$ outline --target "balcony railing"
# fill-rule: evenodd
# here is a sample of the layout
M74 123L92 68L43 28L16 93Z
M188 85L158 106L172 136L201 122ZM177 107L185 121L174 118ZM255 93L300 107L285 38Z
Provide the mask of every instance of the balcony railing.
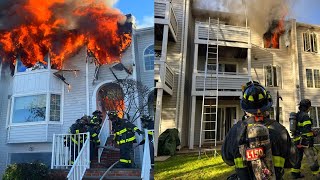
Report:
M156 59L155 61L154 76L156 81L157 79L158 83L157 88L162 88L170 94L172 94L172 92L174 84L174 72L166 62L162 61Z
M176 42L176 38L178 29L178 22L174 11L172 7L172 5L169 1L161 0L155 0L154 3L154 10L155 16L154 14L155 20L155 24L160 24L169 25L171 31L174 39L175 39Z
M250 29L240 26L236 26L220 24L219 27L217 23L211 23L210 33L209 35L209 39L213 41L213 42L217 40L217 36L219 40L219 45L234 46L235 43L242 43L244 44L240 47L244 47L248 46L250 35ZM208 22L203 22L197 21L195 24L195 31L196 33L195 38L195 42L198 43L206 43L208 38L208 26L209 26Z
M219 73L218 78L218 87L219 91L241 91L241 89L242 85L249 81L251 77L247 75L249 74L229 73ZM205 74L203 73L194 73L194 77L195 83L194 82L195 87L193 89L196 91L203 91L204 87L204 80ZM205 90L208 91L217 89L217 81L216 74L207 74L206 81L206 86Z

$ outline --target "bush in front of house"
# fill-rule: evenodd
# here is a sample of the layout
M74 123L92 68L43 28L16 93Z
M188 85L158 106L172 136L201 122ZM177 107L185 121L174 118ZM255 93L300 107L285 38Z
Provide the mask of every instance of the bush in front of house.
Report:
M4 180L42 180L47 178L49 170L47 166L45 164L36 162L34 163L26 163L12 164L8 166L2 178Z

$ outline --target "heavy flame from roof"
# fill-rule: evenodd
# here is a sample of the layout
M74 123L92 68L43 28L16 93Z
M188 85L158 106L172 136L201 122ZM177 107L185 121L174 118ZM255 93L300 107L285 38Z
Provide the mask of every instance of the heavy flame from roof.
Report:
M57 68L61 68L63 61L77 53L81 47L86 45L98 60L100 64L109 64L120 61L121 53L131 44L131 30L126 32L121 30L121 26L125 25L126 17L119 10L111 8L102 0L52 0L48 1L40 0L15 0L9 2L0 9L0 27L1 31L0 38L0 55L5 61L14 62L18 56L26 66L31 66L39 61L45 64L44 58L49 52L51 61Z

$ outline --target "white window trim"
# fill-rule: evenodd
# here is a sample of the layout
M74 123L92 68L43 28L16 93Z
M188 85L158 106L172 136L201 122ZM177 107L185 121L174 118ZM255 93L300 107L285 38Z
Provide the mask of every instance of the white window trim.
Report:
M318 33L317 33L313 31L310 31L309 29L306 31L301 33L301 37L302 41L301 41L303 46L302 47L302 52L307 53L318 54L319 52L319 46ZM310 34L314 34L316 37L317 48L316 51L318 52L315 52L311 51L311 39ZM303 35L305 34L303 33L306 33L310 36L308 37L310 41L310 51L305 51L304 47L305 43ZM313 45L314 47L314 44Z
M282 114L281 112L282 116L280 118L280 114L279 116L280 120L279 118L279 123L281 118L282 119L283 121L281 122L285 122L284 121L283 114L284 115L283 111L283 107L282 106L278 107L281 108L282 112ZM276 113L277 109L276 106L272 106L274 112L273 112L275 117L272 117L276 120L275 118L276 118ZM270 116L270 118L271 118L271 117Z
M11 127L16 126L14 127L21 126L37 125L44 124L63 124L63 117L62 119L63 112L62 114L63 108L63 94L61 93L48 92L46 93L32 93L34 94L28 93L30 94L16 95L12 96L11 105L10 115L9 120L8 127ZM12 121L14 106L14 102L15 98L32 96L36 96L39 95L46 95L46 116L45 121L30 122L18 123L13 123ZM60 96L60 121L56 122L57 121L50 121L50 98L51 94L61 95Z
M264 83L265 87L271 88L275 88L282 89L283 85L282 67L283 66L277 65L267 64L263 64L263 69ZM278 86L274 86L273 70L273 68L271 68L272 80L272 82L273 86L267 86L266 75L266 70L265 70L267 66L276 67L276 72L278 77L277 76ZM277 70L280 69L280 74L279 72L278 74L279 70L278 72ZM280 75L280 79L279 81L279 77Z
M320 113L319 111L318 113L318 111L318 107L320 107L320 106L315 106L311 106L315 108L316 115L316 119L317 125L316 127L311 127L314 128L319 128L319 124L320 126L319 121L320 119L318 119L318 115L319 112ZM309 114L310 117L310 110L308 114Z
M316 88L315 85L314 70L319 70L320 73L320 67L319 69L309 68L305 68L304 75L304 77L306 77L305 83L305 87L309 89L320 89L320 88ZM307 84L307 79L308 81L307 76L306 70L308 69L311 69L312 71L311 70L312 74L312 84L313 82L312 87L308 87Z
M146 69L145 64L145 57L148 57L152 55L150 54L151 55L146 55L144 54L147 48L148 48L153 45L155 44L150 44L148 45L147 45L145 49L144 49L142 54L143 60L143 64L142 62L143 66L144 72L149 72L154 71L154 69L148 70ZM153 55L154 57L154 61L155 59L155 53Z

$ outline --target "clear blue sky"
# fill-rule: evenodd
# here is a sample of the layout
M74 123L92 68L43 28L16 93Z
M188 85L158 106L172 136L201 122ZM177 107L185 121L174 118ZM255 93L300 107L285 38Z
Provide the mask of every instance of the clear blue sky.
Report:
M297 19L298 22L301 22L311 24L320 25L320 0L293 0L295 1L293 4L293 10L292 14L293 18Z
M114 7L118 9L125 14L129 14L129 13L133 14L136 18L138 28L144 27L153 26L154 10L154 1L152 0L118 0Z

